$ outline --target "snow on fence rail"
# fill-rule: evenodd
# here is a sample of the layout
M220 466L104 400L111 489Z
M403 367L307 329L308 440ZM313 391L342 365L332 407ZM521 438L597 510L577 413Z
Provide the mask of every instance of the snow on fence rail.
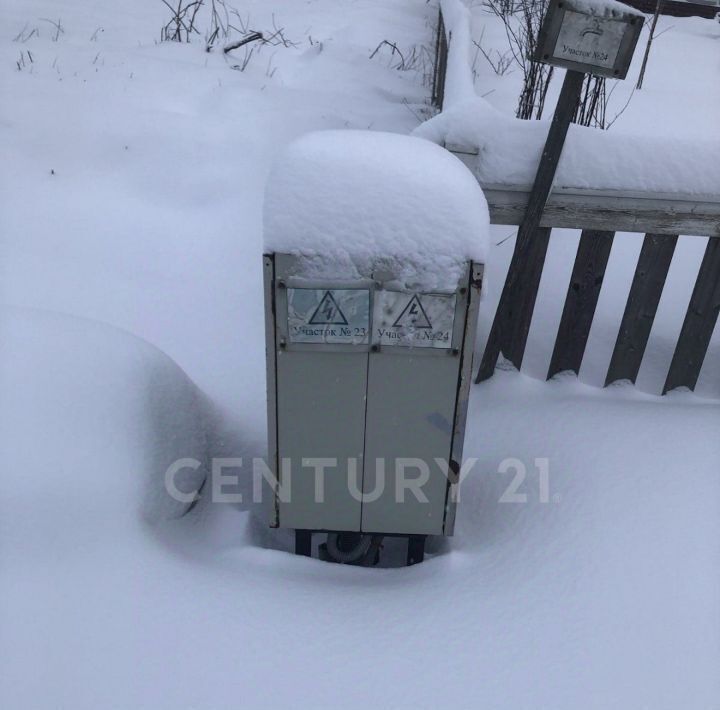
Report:
M616 231L646 233L604 384L624 379L636 382L679 235L694 235L709 238L662 392L683 386L695 389L720 309L720 143L678 142L672 145L572 125L551 195L544 209L536 239L507 274L502 302L496 313L476 381L491 377L500 353L520 369L551 232L554 227L582 229L581 236L547 378L565 370L579 373ZM547 129L542 122L521 121L502 116L475 93L470 63L470 15L461 0L440 0L432 100L442 112L418 128L418 134L442 144L461 158L475 174L486 195L492 224L517 225L522 221Z

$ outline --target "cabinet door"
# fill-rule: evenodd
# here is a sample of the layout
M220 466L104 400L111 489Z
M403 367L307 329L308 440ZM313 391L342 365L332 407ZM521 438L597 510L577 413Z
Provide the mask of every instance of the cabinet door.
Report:
M299 529L359 530L361 514L360 494L354 495L348 481L348 459L354 458L357 475L355 488L359 490L362 475L365 414L365 395L367 383L367 353L287 352L279 351L277 357L278 395L278 442L281 489L287 491L288 497L279 501L279 521L281 526ZM307 459L323 459L337 462L318 475ZM318 494L316 484L323 493Z
M442 534L448 481L445 472L435 459L447 462L450 456L457 384L459 358L438 353L393 355L370 353L364 484L365 500L362 511L362 527L363 531L408 534ZM418 491L425 499L418 500L413 489L403 486L403 478L409 483L420 476L428 477ZM414 462L420 462L424 472L415 467ZM381 495L373 500L381 489Z
M373 350L369 357L362 531L407 534L442 534L448 486L447 467L451 454L460 368L463 331L467 302L464 294L416 294L379 290L375 294L372 330ZM414 487L411 479L418 479Z
M296 260L289 256L275 255L275 352L277 387L277 467L280 485L277 507L280 526L300 529L360 531L361 515L361 488L363 471L371 293L369 281L313 283L296 275Z

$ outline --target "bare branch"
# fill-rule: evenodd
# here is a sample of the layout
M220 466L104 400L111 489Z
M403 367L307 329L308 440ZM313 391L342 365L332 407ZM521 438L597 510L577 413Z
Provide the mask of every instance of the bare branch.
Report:
M263 40L263 34L260 32L255 32L250 35L238 41L230 43L223 48L223 52L226 54L247 44L251 42L259 40Z

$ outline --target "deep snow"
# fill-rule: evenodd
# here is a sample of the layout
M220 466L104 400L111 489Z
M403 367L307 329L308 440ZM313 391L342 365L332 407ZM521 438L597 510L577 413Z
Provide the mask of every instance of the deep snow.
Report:
M617 236L581 379L532 380L546 371L578 235L563 229L552 238L523 374L502 371L472 392L465 455L479 460L462 487L455 538L435 544L427 563L408 569L358 569L292 557L288 533L269 530L253 504L210 504L206 497L184 518L172 520L146 496L172 457L251 457L263 452L265 432L264 347L261 286L262 194L271 163L291 140L310 130L345 127L410 133L428 95L419 72L394 70L388 49L368 58L384 38L405 50L428 41L434 8L421 0L242 3L257 28L272 27L272 12L298 48L263 48L242 73L201 45L155 44L165 11L161 3L132 1L121 12L110 2L1 1L0 74L0 137L5 160L0 175L0 300L16 307L0 311L0 451L0 706L10 708L436 707L709 708L720 699L720 440L720 342L716 333L696 394L655 395L675 341L706 240L681 237L638 387L594 388L609 357L642 236ZM710 134L713 86L693 90L668 50L678 47L711 67L718 26L673 18L674 28L657 41L643 92L623 116L630 124L667 105L664 96L684 95L656 127L659 134L683 123ZM511 228L493 227L477 353L483 344L512 248ZM527 502L501 503L520 463L528 472L518 491ZM491 82L498 109L512 111L511 91L497 78L477 76ZM66 32L55 42L46 18L60 15ZM25 42L12 40L26 24L42 32ZM29 49L35 60L19 71L14 62ZM387 545L390 563L401 553Z
M715 466L702 465L720 458L717 408L674 396L660 407L654 397L588 387L569 380L547 384L500 371L472 400L466 456L479 461L462 486L456 538L440 545L423 565L402 569L363 569L336 566L265 548L289 545L288 539L238 507L201 502L188 517L159 527L140 523L134 482L141 473L158 471L143 440L168 441L175 432L177 454L200 455L174 416L186 418L194 411L178 398L185 376L146 345L106 326L35 312L22 311L4 315L3 363L13 365L14 383L3 377L5 400L20 421L3 421L3 429L25 434L3 450L7 465L0 492L2 579L2 706L10 708L86 708L355 707L589 707L713 708L720 688L717 680L720 504ZM154 418L143 413L144 400L156 393L158 375L165 381L165 423L145 435ZM519 493L527 502L502 502L519 465L528 467ZM234 456L255 454L238 431L230 449ZM549 460L549 488L544 495L537 459Z

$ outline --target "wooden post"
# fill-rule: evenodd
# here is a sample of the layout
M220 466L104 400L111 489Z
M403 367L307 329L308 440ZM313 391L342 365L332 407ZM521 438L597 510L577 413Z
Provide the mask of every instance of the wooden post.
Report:
M551 230L539 226L545 204L548 198L569 126L578 104L585 74L574 70L567 70L549 132L540 161L522 224L519 228L513 255L492 327L477 377L476 382L489 378L493 373L500 352L520 370Z

